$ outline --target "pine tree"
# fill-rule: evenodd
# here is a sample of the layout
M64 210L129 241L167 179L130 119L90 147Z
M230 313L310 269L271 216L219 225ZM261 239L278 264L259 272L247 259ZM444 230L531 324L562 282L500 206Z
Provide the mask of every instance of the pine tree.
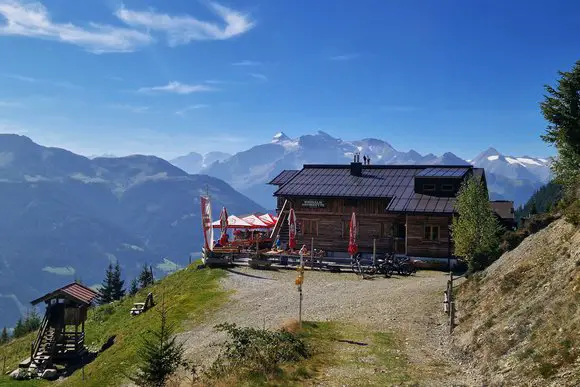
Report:
M151 270L146 263L143 267L138 279L139 283L141 289L145 288L150 285L153 284L154 280L153 278L153 274Z
M167 318L167 311L163 298L158 312L160 313L160 322L159 327L155 330L147 332L143 337L141 345L137 352L137 357L140 363L138 368L137 375L129 378L139 386L163 387L170 376L175 373L180 366L186 366L184 359L184 345L181 343L177 343L174 334L174 325L168 323Z
M111 285L112 290L111 295L112 300L120 300L125 295L124 282L121 278L121 273L119 263L117 262L113 273Z
M547 93L544 100L541 104L541 109L545 119L549 124L546 130L546 134L542 136L543 140L555 146L558 151L558 157L553 160L552 167L558 183L563 184L568 194L572 194L580 178L580 61L577 61L570 72L559 72L560 77L555 87L545 86Z
M101 287L99 290L99 303L104 304L109 303L113 301L113 296L114 288L113 290L114 279L114 275L112 263L108 263L110 264L106 270L105 278L102 283Z
M23 336L27 333L25 331L23 322L21 318L17 321L17 322L13 332L13 336L14 338L18 338Z
M470 273L482 269L495 258L499 247L499 235L501 227L497 218L494 214L489 203L488 194L482 182L473 176L463 184L458 195L456 205L457 216L452 219L452 235L455 248L455 254L466 259Z
M37 312L35 308L33 308L33 309L29 311L23 323L23 329L25 333L27 333L35 331L39 329L42 322L40 317Z
M4 327L0 335L0 345L8 343L9 339L9 335L8 334L7 329L4 325Z
M131 281L131 284L129 292L130 295L133 296L137 293L139 289L138 286L138 281L136 278Z
M535 202L536 201L532 202L529 212L529 215L536 215L538 212L537 206Z

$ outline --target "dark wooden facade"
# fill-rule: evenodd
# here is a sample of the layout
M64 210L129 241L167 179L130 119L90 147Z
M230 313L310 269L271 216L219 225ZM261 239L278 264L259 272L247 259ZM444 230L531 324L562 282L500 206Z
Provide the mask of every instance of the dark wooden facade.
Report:
M398 254L429 257L446 258L452 256L449 227L451 222L451 216L437 215L416 215L385 213L387 201L383 199L352 200L340 198L305 198L280 198L279 212L284 200L288 200L290 206L294 208L297 220L297 244L310 246L314 237L314 247L329 251L342 252L347 251L349 240L349 225L353 210L355 211L358 225L357 243L360 251L371 253L375 243L376 251L380 253L393 251ZM312 204L321 206L313 209Z
M359 251L370 254L375 247L378 253L393 252L413 257L438 258L449 258L454 256L453 245L450 228L454 214L456 197L462 183L473 176L486 184L484 171L467 165L454 166L386 165L375 166L365 165L355 161L349 165L306 165L300 171L284 171L269 183L279 187L276 192L279 222L286 223L289 209L294 208L297 221L297 244L310 246L314 242L314 247L333 253L347 253L349 241L349 225L352 213L356 213L358 230L357 241ZM273 234L280 235L281 240L287 239L288 226L276 224Z

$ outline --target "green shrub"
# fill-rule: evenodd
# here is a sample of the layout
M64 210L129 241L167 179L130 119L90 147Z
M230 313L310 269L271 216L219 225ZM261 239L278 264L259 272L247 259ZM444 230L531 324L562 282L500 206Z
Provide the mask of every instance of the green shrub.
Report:
M239 327L234 324L225 323L215 326L216 330L224 332L228 335L228 339L223 345L223 349L216 360L206 373L206 377L213 379L221 379L234 374L243 375L263 375L267 377L279 373L280 365L287 362L295 362L309 357L310 353L305 343L294 334L284 331L271 331L263 329L257 329L246 327Z
M565 219L569 222L576 226L580 226L580 199L577 199L571 203L565 210Z
M531 216L525 223L524 226L515 231L507 231L502 235L499 249L502 254L514 249L527 237L545 228L555 220L558 218L555 214L544 213Z

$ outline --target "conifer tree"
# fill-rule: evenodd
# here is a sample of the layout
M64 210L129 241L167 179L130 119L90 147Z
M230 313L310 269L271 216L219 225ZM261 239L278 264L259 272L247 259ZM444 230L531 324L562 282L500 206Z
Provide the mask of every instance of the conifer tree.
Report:
M180 366L186 366L184 359L184 345L181 343L177 343L174 334L174 325L167 322L167 311L163 298L161 304L158 310L160 317L159 327L157 329L147 332L143 337L141 345L137 352L137 356L140 362L136 376L129 378L139 386L163 387L170 376L175 373Z
M138 287L138 281L136 278L131 281L130 291L129 289L129 294L133 296L134 295L138 292L139 288Z
M9 339L9 335L8 334L7 329L4 325L4 327L0 335L0 345L8 343Z
M108 263L110 264L106 270L105 278L102 283L101 287L99 290L99 303L104 304L112 302L114 300L113 296L114 288L113 289L114 283L114 275L112 263Z
M144 265L138 279L140 286L141 289L145 288L150 285L153 284L154 280L153 278L153 274L151 270L146 263Z
M114 300L120 300L125 295L124 282L121 278L121 274L120 267L119 263L117 262L112 276L111 289L112 287L111 294L111 298Z
M547 93L541 105L541 109L545 119L549 123L545 133L541 138L546 142L556 147L558 151L558 157L553 160L552 167L558 183L563 184L568 194L572 194L580 180L580 62L578 60L569 72L559 72L560 77L554 87L547 85L545 87Z
M25 334L31 332L35 331L39 329L42 322L40 317L37 312L35 308L32 308L34 309L28 311L27 315L23 323L23 329Z
M13 332L13 336L14 338L18 338L23 336L26 334L23 323L22 319L20 318L17 322Z

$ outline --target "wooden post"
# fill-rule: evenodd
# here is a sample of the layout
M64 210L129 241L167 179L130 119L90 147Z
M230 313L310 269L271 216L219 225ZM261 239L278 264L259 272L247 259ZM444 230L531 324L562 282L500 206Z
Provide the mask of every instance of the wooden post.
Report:
M314 239L312 236L311 241L311 269L315 268L314 267Z
M301 282L298 286L299 294L299 328L302 329L302 305L303 297L302 288L302 284L304 269L303 254L301 251L300 255L300 259L299 274L301 278Z
M453 301L451 301L449 305L450 324L449 327L449 333L452 334L453 332L455 321L455 302Z
M408 217L406 213L405 215L405 256L409 255L408 254Z
M376 240L374 237L373 242L373 259L372 257L373 262L373 266L377 265L376 264Z

